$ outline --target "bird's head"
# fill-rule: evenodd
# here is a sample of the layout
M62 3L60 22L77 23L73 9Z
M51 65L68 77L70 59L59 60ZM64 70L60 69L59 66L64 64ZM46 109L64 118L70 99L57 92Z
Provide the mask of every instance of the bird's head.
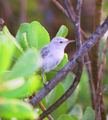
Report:
M75 40L69 40L65 38L61 37L55 37L51 40L50 44L52 47L61 48L61 49L65 49L65 48L67 45L68 44L71 42L75 42Z

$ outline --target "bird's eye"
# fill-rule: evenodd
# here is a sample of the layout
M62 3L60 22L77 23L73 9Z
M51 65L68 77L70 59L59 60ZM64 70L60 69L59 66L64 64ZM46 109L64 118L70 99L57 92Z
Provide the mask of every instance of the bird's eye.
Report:
M61 40L60 43L63 43Z

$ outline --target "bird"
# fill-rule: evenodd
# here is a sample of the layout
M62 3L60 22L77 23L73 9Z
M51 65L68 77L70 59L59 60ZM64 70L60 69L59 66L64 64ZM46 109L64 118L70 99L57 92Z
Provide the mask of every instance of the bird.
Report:
M62 60L64 56L64 51L66 46L71 42L75 42L75 40L69 40L65 38L61 37L54 37L49 44L43 47L40 51L41 52L39 52L42 58L42 64L41 69L43 81L44 86L45 86L47 85L44 80L44 72L46 72L46 73L50 71L53 71L58 65Z

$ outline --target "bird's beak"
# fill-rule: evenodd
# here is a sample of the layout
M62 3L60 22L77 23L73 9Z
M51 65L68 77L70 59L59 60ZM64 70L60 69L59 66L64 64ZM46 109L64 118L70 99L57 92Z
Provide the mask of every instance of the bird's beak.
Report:
M75 42L75 40L69 40L68 42L70 43L71 42Z

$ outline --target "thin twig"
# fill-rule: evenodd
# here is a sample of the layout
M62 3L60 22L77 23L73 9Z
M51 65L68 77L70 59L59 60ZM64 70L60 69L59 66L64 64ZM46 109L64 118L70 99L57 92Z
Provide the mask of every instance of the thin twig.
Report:
M44 112L46 109L42 103L43 102L39 102L39 104L38 104L42 111ZM50 114L50 113L45 116L50 120L54 120ZM41 118L40 120L42 120Z
M69 3L71 3L67 0L63 0L64 5L67 12L69 16L69 17L73 24L75 24L75 15L74 17L75 13L72 12L75 10L71 9L72 7L71 8ZM72 11L71 12L71 10L72 10Z
M103 82L104 72L105 70L106 58L108 47L108 37L107 40L104 46L103 50L101 63L102 63L100 66L99 75L99 79L97 84L96 97L96 109L95 107L96 120L101 120L101 111L101 106L105 107L103 106L105 105L101 105L101 102L103 98L102 99L103 95L102 86ZM104 119L102 119L102 120L106 120L106 116L105 118L106 114L106 112L102 114L104 114ZM103 108L102 109L103 111Z
M43 102L39 102L38 104L42 111L44 112L46 109L42 103ZM30 97L29 95L29 100L31 100L36 94L36 90ZM50 114L49 113L46 117L50 120L54 120ZM36 118L36 120L37 120L37 119Z
M93 81L91 70L91 65L90 64L86 64L86 66L89 78L90 92L91 90L90 94L91 92L91 96L92 108L95 109L95 91ZM89 61L89 58L86 52L86 56L84 56L85 61Z
M76 8L76 15L74 27L75 27L75 37L76 43L76 47L78 50L81 46L82 45L81 40L80 27L80 20L81 10L82 4L82 0L78 0Z
M93 81L91 71L91 66L90 65L86 65L89 77L90 82L89 80L90 86L91 94L92 102L92 106L94 110L95 104L95 95ZM75 24L74 24L75 22L73 22L75 18L74 19L75 14L73 9L71 9L72 7L71 3L70 0L63 0L63 2L65 6L65 8L68 12L70 18L74 25L75 26ZM83 30L81 28L82 37L86 40L87 40L87 37ZM87 53L85 56L85 60L87 60L89 61L89 57ZM67 7L70 6L71 6L71 7ZM69 8L70 8L70 9L69 10ZM77 31L77 30L76 29L76 31ZM83 40L82 39L82 41L83 41ZM88 61L86 61L86 62L87 62Z
M65 9L61 6L59 2L55 0L52 0L52 1L64 14L69 18L74 25L75 21L75 15L74 10L72 6L70 8L71 11L70 12L72 13L72 17L70 18L70 17ZM84 31L81 29L81 33L84 39L87 40L88 38ZM70 0L69 3L67 4L70 4Z
M54 0L51 1L64 13L69 19L69 16L66 10L62 7L58 1Z
M57 84L63 80L66 76L77 64L77 60L80 58L82 59L87 52L93 47L106 32L108 29L108 16L106 19L100 27L91 35L85 43L81 46L79 50L78 49L69 61L56 75L52 80L51 79L47 85L47 89L48 88L47 90L45 87L38 92L40 93L36 93L38 94L30 100L30 102L34 107L48 94Z

